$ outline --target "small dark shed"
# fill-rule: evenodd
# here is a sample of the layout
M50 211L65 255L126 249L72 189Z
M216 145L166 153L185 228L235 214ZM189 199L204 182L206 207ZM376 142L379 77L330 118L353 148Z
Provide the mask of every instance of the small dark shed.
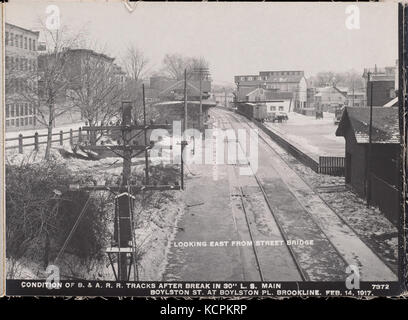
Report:
M368 159L369 155L369 122L370 108L357 108L347 107L344 111L340 122L336 132L336 136L343 136L345 140L345 173L346 183L352 187L361 197L366 198L368 187L368 179L371 179L371 204L378 206L388 219L394 223L398 222L400 207L400 196L401 162L400 160L402 151L400 141L398 107L373 107L372 148L371 159ZM368 161L370 161L371 167L371 174L368 173Z

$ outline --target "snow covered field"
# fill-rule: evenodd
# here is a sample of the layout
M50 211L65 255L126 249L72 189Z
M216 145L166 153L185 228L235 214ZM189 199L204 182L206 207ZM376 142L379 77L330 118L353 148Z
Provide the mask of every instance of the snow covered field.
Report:
M265 125L281 136L286 139L301 150L314 158L318 158L320 156L344 156L345 142L343 137L336 137L335 134L337 127L334 123L334 114L330 113L324 113L324 119L316 119L310 116L305 116L291 111L288 116L289 118L287 122L279 123L266 122Z

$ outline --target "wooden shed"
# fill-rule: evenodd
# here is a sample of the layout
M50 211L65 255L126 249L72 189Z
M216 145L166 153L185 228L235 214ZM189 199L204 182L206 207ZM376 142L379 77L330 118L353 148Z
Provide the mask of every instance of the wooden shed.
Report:
M372 136L371 158L369 155L369 126L370 108L357 108L347 107L344 111L338 127L336 131L336 136L343 136L345 139L345 176L346 184L350 185L355 192L363 198L367 197L369 184L367 179L371 179L371 200L370 204L378 206L388 219L394 223L398 221L400 210L401 160L402 151L400 141L398 107L373 107Z

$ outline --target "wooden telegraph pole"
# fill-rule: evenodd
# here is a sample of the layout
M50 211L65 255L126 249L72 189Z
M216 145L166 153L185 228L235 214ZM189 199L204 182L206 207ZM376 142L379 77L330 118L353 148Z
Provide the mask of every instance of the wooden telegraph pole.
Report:
M370 204L371 200L371 177L372 145L372 127L373 105L373 83L371 79L370 78L370 71L368 74L368 79L370 87L370 102L369 123L369 142L368 146L367 165L367 175L366 179L367 183L367 208Z
M132 124L132 103L129 101L122 101L122 122L120 125L112 126L83 127L82 129L92 133L94 137L97 131L106 132L120 131L122 136L122 142L117 145L87 146L86 148L96 151L106 150L110 150L118 156L123 158L122 180L119 186L107 186L103 185L78 187L77 185L73 188L91 191L97 191L108 190L112 192L116 192L115 203L114 235L112 247L106 249L116 280L119 281L126 281L130 279L131 270L133 265L134 275L134 281L138 280L136 261L136 244L134 232L133 214L133 210L135 199L135 194L151 190L159 191L172 190L179 190L183 185L183 175L181 178L182 186L177 184L171 185L149 185L149 155L148 151L153 147L152 143L148 144L147 131L153 129L171 129L171 124L151 124L147 125L146 118L146 108L144 86L143 87L143 125ZM144 152L145 168L145 181L141 184L131 184L131 170L132 158L137 156ZM140 145L132 144L132 140L141 134L141 130L144 131L144 145ZM117 255L117 268L115 268L115 262L113 256ZM181 175L184 171L181 167ZM138 129L138 133L134 134ZM181 148L183 152L183 144Z
M183 131L184 133L187 128L187 71L185 68L184 73L184 120L183 127Z

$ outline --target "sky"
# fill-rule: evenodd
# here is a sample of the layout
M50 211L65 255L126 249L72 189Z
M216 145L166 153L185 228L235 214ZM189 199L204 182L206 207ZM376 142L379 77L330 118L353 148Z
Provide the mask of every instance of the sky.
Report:
M97 44L113 57L120 58L130 43L141 49L150 60L150 70L158 70L165 54L179 53L186 56L204 57L210 64L210 72L215 83L223 84L234 83L233 75L256 74L260 71L273 70L304 70L307 77L322 71L332 71L337 72L354 70L361 72L366 67L395 65L398 54L398 16L396 3L359 3L360 28L351 30L346 27L346 8L354 3L244 3L187 3L138 3L131 13L121 1L75 1L11 0L6 4L5 13L6 21L29 29L40 30L40 19L47 19L46 6L53 4L58 6L61 16L61 24L68 27L71 31L84 30L88 39Z

